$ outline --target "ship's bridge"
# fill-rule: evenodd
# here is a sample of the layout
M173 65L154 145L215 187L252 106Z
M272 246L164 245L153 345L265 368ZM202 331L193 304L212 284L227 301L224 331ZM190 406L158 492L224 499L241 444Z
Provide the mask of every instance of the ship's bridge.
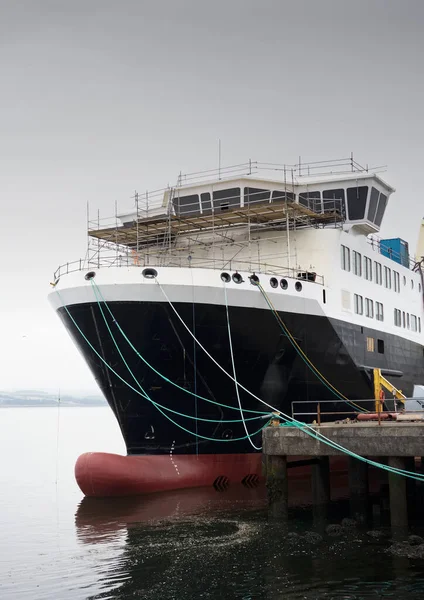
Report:
M362 167L351 158L346 159L288 166L253 162L197 173L178 176L177 185L141 195L136 193L134 197L134 207L128 212L117 212L112 219L88 220L89 245L86 259L80 264L111 265L120 264L190 266L219 268L237 259L239 268L280 272L281 268L309 270L309 265L303 266L296 253L292 231L301 229L342 228L364 235L378 233L390 195L394 190L381 179L377 172Z

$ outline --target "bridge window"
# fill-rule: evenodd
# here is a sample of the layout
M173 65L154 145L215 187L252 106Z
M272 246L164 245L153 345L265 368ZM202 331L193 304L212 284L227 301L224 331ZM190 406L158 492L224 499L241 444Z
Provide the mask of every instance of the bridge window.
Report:
M387 202L387 196L381 193L380 194L377 211L374 223L378 226L382 225L381 224L382 218L383 218Z
M323 212L331 212L337 210L342 212L344 207L345 201L345 189L331 189L329 190L324 190L322 195L323 197Z
M211 214L212 211L211 196L209 192L205 192L207 193L201 193L201 198L202 214Z
M229 188L231 189L218 190L213 192L213 204L215 213L219 213L223 211L228 211L232 207L240 206L240 188Z
M272 193L272 201L284 201L286 200L290 202L293 202L295 198L295 194L291 192L275 190Z
M184 215L190 215L199 214L200 210L199 197L198 193L193 195L190 195L177 197L173 199L173 202L176 214L179 216Z
M244 190L244 205L265 202L270 202L271 192L270 190L261 189L257 188L245 187Z
M299 194L299 204L304 206L315 212L321 213L321 195L319 191L314 191L312 192L306 192Z
M377 208L379 195L379 191L375 188L373 186L371 190L370 199L368 213L368 220L374 222L376 212Z
M347 196L348 210L349 220L359 220L364 219L365 213L365 208L367 199L368 191L368 186L358 186L358 187L347 188Z

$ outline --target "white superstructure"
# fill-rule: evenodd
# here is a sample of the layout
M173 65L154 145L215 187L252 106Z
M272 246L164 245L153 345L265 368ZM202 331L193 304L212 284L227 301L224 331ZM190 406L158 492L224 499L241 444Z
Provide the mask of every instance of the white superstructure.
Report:
M277 310L323 316L399 335L412 341L421 342L423 333L423 294L421 269L413 270L409 255L399 257L377 237L390 196L394 190L379 175L360 168L352 161L349 171L336 163L335 168L340 171L310 175L311 168L306 165L277 169L279 178L260 177L249 162L249 173L239 174L208 172L199 181L192 176L180 176L178 185L141 198L136 195L135 209L117 215L115 225L107 228L100 219L89 231L94 247L86 260L66 265L56 273L55 289L51 296L53 306L93 302L93 289L86 272L93 273L106 301L135 301L164 302L163 289L172 302L224 304L223 285L227 287L229 303L234 306L266 308L263 298L248 277L256 274ZM321 169L321 162L311 169Z

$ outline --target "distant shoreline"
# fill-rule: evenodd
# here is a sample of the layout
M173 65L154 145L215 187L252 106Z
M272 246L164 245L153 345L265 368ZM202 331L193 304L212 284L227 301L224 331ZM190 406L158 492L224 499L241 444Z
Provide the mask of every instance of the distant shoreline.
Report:
M100 396L89 396L66 394L61 395L37 391L39 390L20 390L15 392L0 392L0 408L47 407L55 408L59 407L104 407L108 405L104 398Z
M105 402L101 404L79 404L81 405L73 404L62 404L58 405L44 404L43 405L39 404L0 404L0 410L4 409L19 408L80 408L105 408L109 405Z

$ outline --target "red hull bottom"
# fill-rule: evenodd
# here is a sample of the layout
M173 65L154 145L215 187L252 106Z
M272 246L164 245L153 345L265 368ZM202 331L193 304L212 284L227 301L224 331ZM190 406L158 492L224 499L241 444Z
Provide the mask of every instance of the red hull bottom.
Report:
M261 476L261 454L174 455L138 455L124 456L106 453L85 453L78 458L75 467L75 476L78 484L83 493L88 496L120 496L135 495L203 486L224 485L231 483L240 483L248 475Z
M244 483L249 486L255 485L262 477L261 454L172 455L140 455L124 456L106 453L85 453L78 458L75 467L75 478L82 492L87 496L124 496L139 495L165 491L206 486L214 486L218 489L225 489L229 484ZM290 476L305 476L305 467L290 469Z

